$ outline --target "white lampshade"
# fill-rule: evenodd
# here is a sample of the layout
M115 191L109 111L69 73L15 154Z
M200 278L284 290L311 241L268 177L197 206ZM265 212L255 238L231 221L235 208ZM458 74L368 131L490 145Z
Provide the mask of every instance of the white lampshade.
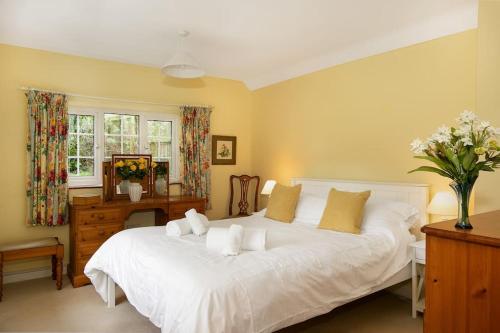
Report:
M276 184L276 181L274 180L267 180L261 192L262 195L269 195L271 194L273 189Z
M198 78L204 76L205 72L199 65L193 56L186 51L183 43L185 39L189 36L189 31L182 30L178 32L181 39L180 44L177 50L172 58L168 60L166 64L161 67L161 72L165 75L177 78L183 78L181 79L192 78Z
M427 208L427 212L433 215L437 215L453 217L457 216L458 207L457 198L453 193L449 192L437 192L434 196Z
M205 72L197 63L195 59L188 53L182 50L178 50L174 55L161 69L162 73L166 75L178 78L198 78L204 76Z

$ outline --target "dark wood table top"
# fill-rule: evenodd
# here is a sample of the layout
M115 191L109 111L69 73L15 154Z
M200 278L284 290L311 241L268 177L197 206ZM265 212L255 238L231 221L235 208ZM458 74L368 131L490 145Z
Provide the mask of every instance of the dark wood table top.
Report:
M470 217L470 222L474 229L466 230L454 228L457 221L456 219L447 221L429 224L422 227L421 231L428 235L454 239L475 243L493 246L500 247L500 210L474 215Z

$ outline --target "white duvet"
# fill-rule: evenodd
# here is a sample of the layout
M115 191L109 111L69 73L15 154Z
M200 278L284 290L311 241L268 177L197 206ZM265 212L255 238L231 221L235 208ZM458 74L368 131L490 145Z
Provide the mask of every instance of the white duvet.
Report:
M122 288L131 304L164 332L271 332L327 312L338 306L367 293L397 272L409 262L406 247L413 237L405 230L383 226L371 228L358 235L316 229L309 226L276 222L261 216L211 222L210 226L228 226L233 223L267 229L267 251L247 251L233 257L226 257L206 249L205 238L191 235L175 238L165 236L165 227L150 227L125 230L113 236L100 247L85 267L85 274L89 277L102 298L106 298L106 274L110 275L115 282Z

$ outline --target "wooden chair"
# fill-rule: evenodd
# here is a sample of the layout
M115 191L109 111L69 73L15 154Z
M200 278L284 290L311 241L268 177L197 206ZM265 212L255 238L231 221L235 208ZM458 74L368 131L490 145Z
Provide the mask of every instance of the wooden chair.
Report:
M256 180L255 196L254 203L254 211L258 211L258 192L260 181L260 177L256 176L240 175L241 176L234 175L230 175L230 187L231 189L230 194L229 217L233 216L233 210L234 188L234 180L238 179L240 183L240 201L238 202L239 212L237 216L246 216L250 215L248 212L249 204L247 200L248 192L252 180Z
M0 301L2 300L3 282L3 263L9 261L25 259L43 256L52 256L52 279L56 281L56 286L59 291L62 286L62 278L64 250L64 246L60 244L57 237L48 237L46 238L38 239L25 242L13 243L7 244L0 246Z

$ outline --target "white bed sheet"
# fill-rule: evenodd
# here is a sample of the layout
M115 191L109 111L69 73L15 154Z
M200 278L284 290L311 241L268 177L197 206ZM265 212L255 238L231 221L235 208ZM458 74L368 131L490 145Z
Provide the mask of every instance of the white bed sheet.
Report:
M129 229L116 234L103 244L86 265L85 272L102 298L106 297L106 273L124 290L130 303L164 332L271 332L328 312L334 308L369 292L396 273L410 261L406 246L414 239L409 232L400 228L380 227L371 228L360 235L356 235L316 229L305 225L276 222L261 216L255 216L211 222L210 226L222 227L235 223L250 227L267 228L267 251L247 251L233 257L226 257L206 249L205 238L191 235L175 238L166 236L164 227L153 227Z

